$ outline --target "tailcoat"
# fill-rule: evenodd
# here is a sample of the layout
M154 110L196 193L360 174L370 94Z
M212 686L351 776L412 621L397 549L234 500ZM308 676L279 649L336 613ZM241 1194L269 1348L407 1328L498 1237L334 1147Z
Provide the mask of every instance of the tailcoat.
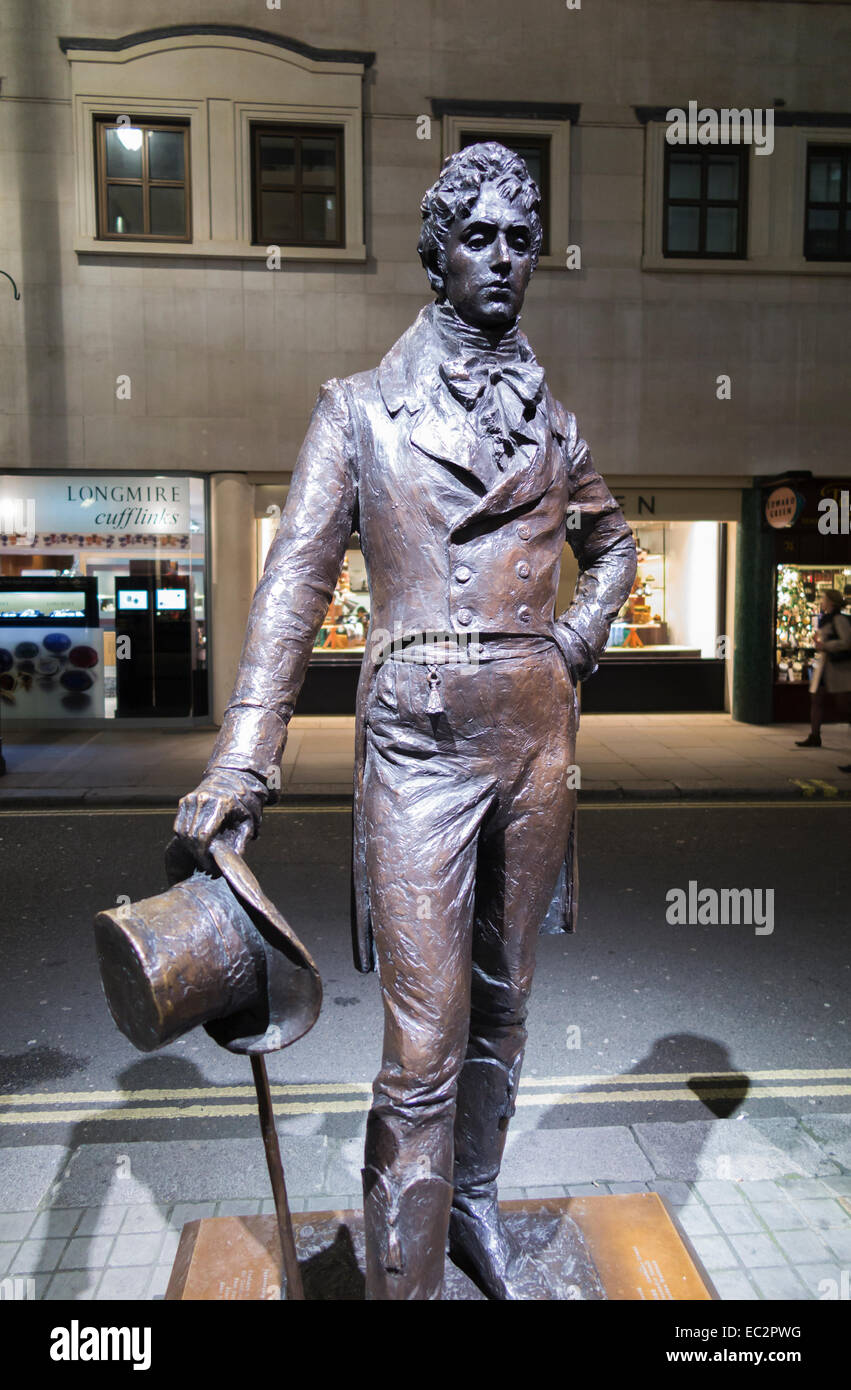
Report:
M377 672L392 643L422 634L539 636L558 646L573 684L595 670L612 621L630 592L636 565L635 541L614 498L594 467L574 417L550 394L525 335L515 332L513 354L519 371L538 371L542 383L532 406L519 397L515 449L498 461L470 400L447 389L446 360L459 362L459 345L447 335L441 305L426 306L376 369L325 383L320 392L296 466L286 506L253 601L238 677L209 766L250 771L267 781L283 752L287 728L317 633L328 608L352 531L359 534L370 586L371 616L357 699L354 805L353 924L355 964L362 972L375 968L362 810L365 751L365 717ZM548 930L574 930L576 910L575 822L572 815L556 902L547 916ZM571 607L558 618L554 611L564 539L576 554L580 573ZM511 362L493 358L491 381L511 380Z

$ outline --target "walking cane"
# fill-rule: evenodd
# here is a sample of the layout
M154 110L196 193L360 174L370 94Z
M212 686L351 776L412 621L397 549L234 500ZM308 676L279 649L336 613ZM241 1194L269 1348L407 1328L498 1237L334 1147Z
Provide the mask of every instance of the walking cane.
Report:
M302 1279L299 1267L276 1126L264 1056L250 1053L251 1065L258 1103L260 1124L275 1205L286 1283L286 1300L302 1302L305 1298Z

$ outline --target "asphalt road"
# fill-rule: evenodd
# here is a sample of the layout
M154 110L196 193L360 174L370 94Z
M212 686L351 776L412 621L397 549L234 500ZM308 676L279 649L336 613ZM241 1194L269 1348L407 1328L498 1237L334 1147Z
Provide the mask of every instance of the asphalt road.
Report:
M731 1114L792 1115L851 1110L851 856L848 852L851 807L823 802L797 805L667 805L583 808L580 819L581 911L578 935L540 938L521 1103L541 1106L538 1127L712 1118ZM0 1051L0 1145L109 1140L238 1134L257 1124L251 1112L200 1116L188 1109L198 1088L250 1084L248 1061L221 1050L201 1031L145 1058L114 1029L101 993L90 928L93 914L126 893L132 901L165 888L161 857L172 817L163 811L77 812L0 814L0 929L3 969ZM301 807L268 813L260 841L250 850L250 866L317 959L325 987L324 1013L309 1036L268 1062L275 1084L331 1084L365 1105L380 1053L381 1011L377 978L354 972L349 945L349 815L343 810ZM679 925L668 922L668 892L693 882L702 887L773 890L773 932L758 934L753 925ZM95 1110L116 1106L118 1091L165 1094L163 1116L75 1119L68 1109L90 1097ZM328 1116L329 1126L362 1122L359 1114ZM742 1076L726 1085L710 1078L732 1072ZM647 1074L661 1082L649 1095Z

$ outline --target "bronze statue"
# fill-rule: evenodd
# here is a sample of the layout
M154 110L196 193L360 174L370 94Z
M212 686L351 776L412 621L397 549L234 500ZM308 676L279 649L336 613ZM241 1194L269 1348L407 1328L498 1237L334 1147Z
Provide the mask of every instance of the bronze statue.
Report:
M571 931L575 914L573 761L578 714L575 685L594 671L613 619L630 592L636 566L634 539L570 415L555 399L517 321L541 245L540 194L521 158L491 142L452 155L423 200L419 253L436 297L375 369L323 385L298 461L284 514L253 601L236 685L204 779L181 803L174 829L203 867L211 839L224 827L242 849L256 833L314 641L331 599L351 532L359 531L373 606L357 702L354 838L355 960L361 971L379 968L385 1015L383 1060L368 1121L363 1176L368 1298L439 1299L447 1234L451 1256L493 1300L517 1298L517 1258L500 1218L496 1184L521 1068L537 934L559 881L559 925ZM572 605L558 620L554 608L564 538L571 543L581 570Z

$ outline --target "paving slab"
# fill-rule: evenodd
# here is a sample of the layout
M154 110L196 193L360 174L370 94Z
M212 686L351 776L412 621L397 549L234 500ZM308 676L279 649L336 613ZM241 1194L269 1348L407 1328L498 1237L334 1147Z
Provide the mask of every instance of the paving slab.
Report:
M790 1175L813 1176L834 1170L836 1165L826 1158L816 1142L791 1118L646 1123L634 1125L635 1133L659 1174L666 1177L693 1181L712 1178L719 1170L719 1161L732 1179L748 1181L774 1179Z
M0 1211L15 1212L37 1209L50 1191L52 1185L62 1170L67 1160L67 1149L61 1145L37 1145L24 1148L13 1147L0 1149Z
M228 1198L266 1198L271 1188L261 1142L253 1137L249 1139L187 1140L83 1145L75 1151L53 1199L53 1206L102 1206L124 1204L169 1205L175 1202L217 1201L226 1193ZM316 1138L288 1137L283 1149L288 1186L295 1192L313 1192L321 1183L323 1148ZM118 1158L127 1158L129 1162L118 1166Z
M791 1264L796 1267L804 1264L823 1263L829 1260L830 1252L824 1240L815 1232L809 1229L776 1232L774 1238Z
M92 1300L101 1275L100 1270L74 1270L57 1272L50 1281L43 1296L46 1301L85 1301Z
M759 1296L745 1273L739 1270L726 1269L713 1272L712 1281L721 1300L742 1301L753 1301L758 1300Z
M806 1130L824 1150L826 1154L845 1170L851 1169L851 1116L839 1114L822 1114L818 1116L807 1117L803 1123ZM851 1190L851 1179L849 1179L849 1190Z
M552 1184L573 1185L593 1182L649 1182L656 1174L627 1126L612 1127L542 1130L512 1135L510 1129L503 1163L502 1174L505 1185L534 1186Z
M763 1299L775 1301L800 1301L810 1298L810 1292L794 1270L787 1266L778 1266L771 1268L756 1268L751 1271L751 1275Z

